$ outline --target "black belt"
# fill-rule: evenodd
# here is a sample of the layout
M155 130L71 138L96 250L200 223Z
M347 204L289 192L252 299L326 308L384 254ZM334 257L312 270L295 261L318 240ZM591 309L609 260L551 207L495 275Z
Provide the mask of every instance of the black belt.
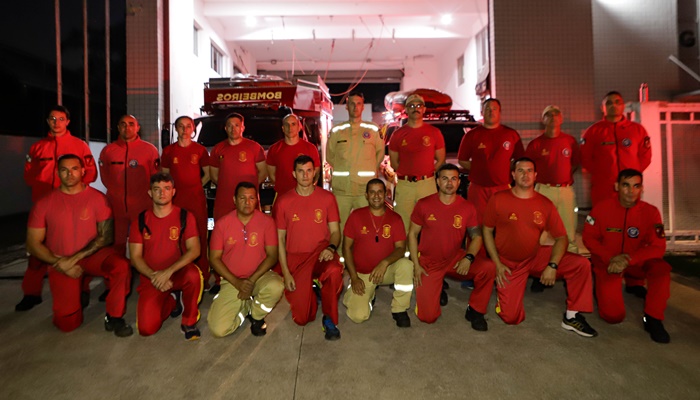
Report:
M428 176L411 176L405 175L407 176L398 176L398 179L410 182L417 182L432 177L432 175Z

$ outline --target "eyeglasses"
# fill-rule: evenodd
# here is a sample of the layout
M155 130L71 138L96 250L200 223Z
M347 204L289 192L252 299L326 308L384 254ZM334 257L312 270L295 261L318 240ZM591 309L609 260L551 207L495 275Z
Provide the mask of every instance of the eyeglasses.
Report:
M407 108L412 109L421 109L425 107L423 104L411 104L407 106Z
M66 118L62 117L57 118L55 117L49 117L48 116L47 121L52 122L54 122L58 121L65 122L66 120Z

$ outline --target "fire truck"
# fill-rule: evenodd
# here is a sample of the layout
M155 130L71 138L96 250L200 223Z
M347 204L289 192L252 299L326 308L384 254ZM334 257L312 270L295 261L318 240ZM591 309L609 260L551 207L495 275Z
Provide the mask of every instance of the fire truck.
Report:
M282 119L292 112L300 117L303 138L316 145L323 161L325 158L325 144L332 125L332 112L333 106L328 88L319 76L298 76L292 79L283 79L278 76L237 74L229 78L212 78L204 86L204 104L201 108L203 116L195 119L195 135L194 140L211 150L218 142L228 139L224 128L226 116L234 111L245 117L244 137L257 142L267 151L271 145L284 138L282 130ZM260 202L263 210L269 210L274 198L273 184L264 181L260 189ZM213 209L213 200L216 194L216 186L211 182L209 187L205 187L210 212Z

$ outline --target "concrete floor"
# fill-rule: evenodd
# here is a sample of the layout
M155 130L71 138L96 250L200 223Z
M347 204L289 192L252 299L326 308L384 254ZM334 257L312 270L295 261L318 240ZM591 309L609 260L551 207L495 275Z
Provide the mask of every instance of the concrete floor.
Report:
M61 333L51 324L51 297L45 284L44 303L25 313L16 313L13 307L21 297L20 280L6 278L22 274L25 263L18 261L0 267L0 334L5 344L0 347L0 398L7 399L181 399L319 399L468 399L700 399L700 280L674 275L666 325L673 341L668 345L653 344L641 326L642 300L625 294L629 318L620 325L606 325L595 313L587 317L600 336L586 340L560 327L565 295L562 283L541 294L525 293L526 320L519 326L505 326L494 313L495 294L488 314L489 332L474 332L463 317L469 291L451 280L450 301L443 309L443 316L433 325L422 324L411 314L413 327L401 330L394 325L390 311L391 289L380 288L372 318L360 326L347 319L341 303L341 341L325 342L319 319L303 328L293 324L288 305L284 299L268 317L268 335L262 338L251 336L248 323L232 336L217 340L209 334L205 319L213 298L206 293L200 306L202 339L196 342L186 342L179 330L179 320L168 320L156 336L119 338L103 330L104 304L96 302L104 287L98 279L93 282L94 288L83 326L69 334ZM128 302L127 320L134 325L137 295L134 291Z

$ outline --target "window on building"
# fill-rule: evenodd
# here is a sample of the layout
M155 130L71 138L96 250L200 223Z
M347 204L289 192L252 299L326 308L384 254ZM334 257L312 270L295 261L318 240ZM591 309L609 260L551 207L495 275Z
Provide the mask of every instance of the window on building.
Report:
M193 51L194 55L199 55L199 29L195 24L193 27Z
M220 75L223 75L223 66L224 56L222 51L220 51L212 42L211 47L211 68Z
M462 86L465 82L464 71L464 54L457 59L457 78L458 86Z

